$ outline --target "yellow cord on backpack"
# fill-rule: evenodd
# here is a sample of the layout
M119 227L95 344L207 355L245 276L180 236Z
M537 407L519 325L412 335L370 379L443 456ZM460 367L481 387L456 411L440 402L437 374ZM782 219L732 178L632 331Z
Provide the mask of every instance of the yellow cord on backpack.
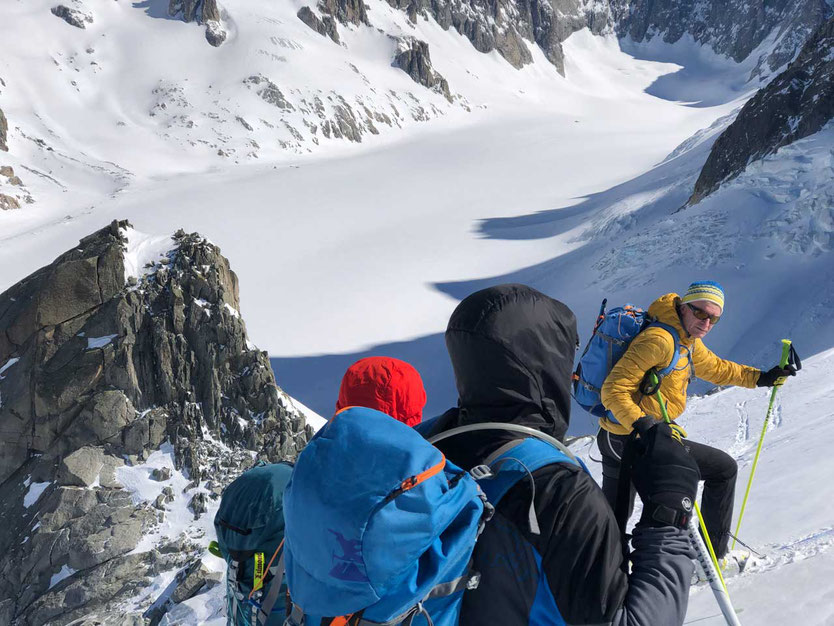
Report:
M254 566L253 587L252 591L255 592L259 590L263 585L263 581L265 577L264 565L265 563L265 557L264 553L260 552L254 555Z

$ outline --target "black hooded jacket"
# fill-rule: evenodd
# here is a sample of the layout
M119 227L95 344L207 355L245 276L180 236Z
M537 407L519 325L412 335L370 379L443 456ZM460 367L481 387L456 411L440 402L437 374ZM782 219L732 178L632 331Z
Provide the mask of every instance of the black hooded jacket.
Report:
M662 607L648 606L652 599L643 600L648 621L634 620L636 613L626 616L630 581L621 566L623 561L619 531L612 511L592 476L575 467L555 463L534 472L535 507L541 532L534 536L528 527L528 510L533 494L528 480L518 483L500 500L494 520L489 522L475 549L475 568L482 574L479 588L465 594L460 623L464 626L491 624L510 626L526 624L670 624L681 623L686 610L685 591L682 614L669 617L669 621L652 621ZM571 374L577 342L575 317L567 306L527 286L508 284L476 292L462 301L453 313L446 332L446 341L456 378L460 405L439 418L432 432L483 422L507 422L532 427L563 441L569 423ZM515 435L506 431L481 431L452 436L436 444L451 461L468 470L482 462L488 455ZM543 620L534 607L541 604L540 570L565 622ZM687 545L683 542L684 562L690 566ZM675 584L661 584L667 593Z

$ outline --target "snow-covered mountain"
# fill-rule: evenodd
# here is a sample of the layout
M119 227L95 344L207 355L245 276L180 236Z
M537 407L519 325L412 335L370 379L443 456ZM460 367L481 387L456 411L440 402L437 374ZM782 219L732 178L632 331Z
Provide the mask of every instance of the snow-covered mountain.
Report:
M565 301L576 312L584 339L603 299L647 305L660 293L683 290L692 279L719 279L728 290L727 312L707 343L718 353L762 368L776 362L779 338L790 336L812 365L782 393L784 415L806 415L813 434L787 417L764 453L775 465L759 467L761 494L782 493L784 473L832 495L815 477L825 476L830 365L834 334L831 266L834 237L834 128L830 119L830 71L824 84L810 68L831 67L824 31L832 15L831 2L579 0L342 0L263 2L196 0L73 0L63 5L35 0L0 7L0 291L4 291L110 221L129 217L139 230L165 237L183 226L216 242L238 272L242 316L252 341L269 352L279 385L323 416L331 412L341 375L353 360L369 354L391 354L417 365L429 391L428 415L446 409L457 398L441 332L458 299L485 285L518 280ZM211 530L211 488L190 485L175 445L155 440L143 458L111 472L131 496L117 506L164 509L167 520L136 547L128 562L153 579L117 607L126 615L142 613L172 582L181 562L135 556L152 547L178 544L189 554ZM746 537L773 558L734 581L746 623L766 623L792 606L762 592L758 580L787 585L815 624L832 619L816 596L786 579L829 575L829 523L805 507L814 492L809 486L773 527L752 511ZM789 138L733 161L733 176L696 204L686 205L711 154L733 142L755 104L777 102L793 90L813 99L813 131L796 133L788 118ZM733 450L743 467L753 438L736 440L736 403L749 402L762 415L762 393L738 390L696 399L690 425L693 436ZM58 491L45 469L2 485L32 518ZM26 593L84 587L79 562L56 562ZM220 589L170 610L167 624L217 620ZM0 378L22 366L0 332ZM716 614L707 592L693 591L692 620ZM248 412L211 422L246 432ZM594 423L577 410L571 433L590 433ZM207 510L195 523L188 505L198 491ZM29 538L33 542L62 529L60 518ZM50 601L32 605L41 616L62 614ZM797 446L809 452L807 465L793 467ZM237 436L210 445L230 455ZM199 576L221 567L206 555ZM221 396L207 396L218 410L229 402ZM817 552L805 565L785 565ZM154 478L170 471L170 485Z
M719 184L741 173L750 162L758 160L797 140L818 132L834 115L834 17L820 25L804 45L800 53L787 69L762 88L742 109L735 120L716 142L695 185L691 202L696 201L718 188Z

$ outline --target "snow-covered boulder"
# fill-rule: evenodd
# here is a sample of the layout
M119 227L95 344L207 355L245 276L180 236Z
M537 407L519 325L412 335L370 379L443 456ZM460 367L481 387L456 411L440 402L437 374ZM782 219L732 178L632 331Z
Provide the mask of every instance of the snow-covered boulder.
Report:
M86 29L86 24L93 24L93 18L91 14L84 9L83 5L76 1L72 8L62 4L57 5L51 8L52 14L62 19L69 24L81 29Z

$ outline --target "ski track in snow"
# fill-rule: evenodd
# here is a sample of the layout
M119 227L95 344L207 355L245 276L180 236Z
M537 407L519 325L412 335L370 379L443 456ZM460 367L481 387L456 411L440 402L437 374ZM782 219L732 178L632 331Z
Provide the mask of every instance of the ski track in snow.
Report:
M821 625L834 624L832 608L834 563L834 526L830 503L834 497L831 477L834 473L834 456L830 453L834 440L834 406L832 402L834 361L834 349L805 360L804 368L777 391L771 422L764 436L759 462L738 537L762 556L752 555L743 572L726 580L734 606L743 609L739 616L744 625L783 623L795 618L797 607L801 607L802 623ZM770 399L770 390L729 388L711 396L692 399L682 421L691 438L725 449L736 459L739 465L732 532L735 532L739 512ZM692 588L686 624L711 625L724 624L711 593L703 584ZM745 440L738 439L741 420L748 422L749 434ZM736 421L726 419L734 410L740 418Z

